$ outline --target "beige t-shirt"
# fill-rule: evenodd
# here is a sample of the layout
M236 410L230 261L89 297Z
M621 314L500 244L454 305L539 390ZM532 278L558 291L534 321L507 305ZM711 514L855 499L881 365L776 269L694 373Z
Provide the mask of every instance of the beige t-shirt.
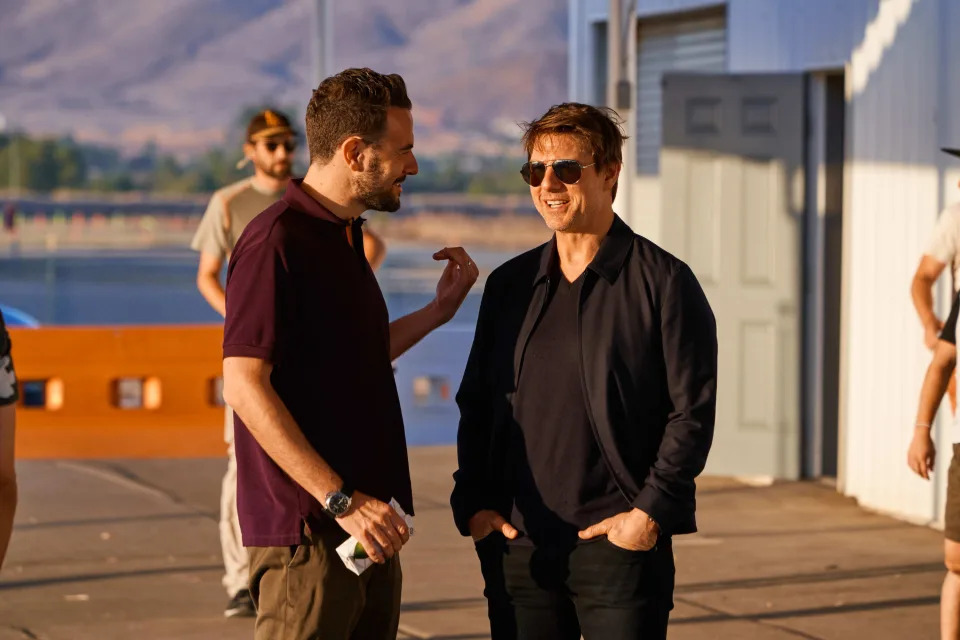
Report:
M217 257L222 261L226 261L231 253L244 229L251 220L282 197L283 192L264 192L257 188L251 177L234 183L215 192L212 197L191 242L191 248L202 253ZM225 413L225 425L224 440L229 444L233 442L233 427L232 412L228 409Z
M947 206L941 214L936 224L931 241L925 253L940 262L951 266L953 279L952 285L955 292L960 285L960 202Z
M214 192L191 243L191 249L226 260L247 224L257 215L281 198L283 192L264 192L257 187L252 178L246 178Z

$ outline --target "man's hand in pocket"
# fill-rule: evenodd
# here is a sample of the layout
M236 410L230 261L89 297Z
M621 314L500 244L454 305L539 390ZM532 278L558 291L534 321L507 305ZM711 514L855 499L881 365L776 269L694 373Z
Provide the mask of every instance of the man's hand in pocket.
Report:
M496 531L502 533L507 539L515 539L519 533L510 523L497 512L493 510L482 510L473 515L468 523L471 536L474 541L478 541Z

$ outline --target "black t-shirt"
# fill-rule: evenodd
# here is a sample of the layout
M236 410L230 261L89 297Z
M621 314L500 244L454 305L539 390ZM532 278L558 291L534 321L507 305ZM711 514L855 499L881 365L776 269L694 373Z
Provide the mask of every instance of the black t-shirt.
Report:
M960 292L954 298L950 312L941 332L940 339L950 343L956 345L956 327L958 316L960 313Z
M584 275L571 284L558 271L551 276L551 294L546 310L533 332L525 351L519 383L513 406L514 423L511 434L510 459L514 500L511 522L524 534L513 543L539 546L568 547L576 543L578 531L615 514L629 510L630 506L619 491L602 457L590 423L582 386L577 323L579 300Z

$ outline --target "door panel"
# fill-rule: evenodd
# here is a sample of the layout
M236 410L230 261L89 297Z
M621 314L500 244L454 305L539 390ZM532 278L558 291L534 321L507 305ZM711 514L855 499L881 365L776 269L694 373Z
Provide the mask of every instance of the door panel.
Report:
M800 456L799 410L801 257L803 200L804 82L803 75L730 75L666 74L664 80L661 162L663 246L691 265L708 297L718 321L719 361L718 408L715 440L708 463L707 472L748 476L798 477Z

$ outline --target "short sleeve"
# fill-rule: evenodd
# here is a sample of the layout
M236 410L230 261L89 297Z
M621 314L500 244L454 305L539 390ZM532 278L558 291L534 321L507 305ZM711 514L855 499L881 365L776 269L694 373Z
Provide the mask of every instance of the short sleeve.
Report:
M225 207L222 195L216 193L211 199L190 245L193 250L224 260L230 251L227 236L224 227Z
M943 264L952 264L956 255L960 249L960 207L953 206L944 210L938 219L931 240L925 253Z
M275 363L281 323L282 294L287 276L282 253L278 245L269 238L256 243L239 247L232 258L228 269L226 291L226 310L223 353L224 357L252 357Z
M945 322L942 330L939 339L950 343L956 345L956 327L958 316L960 313L960 293L954 297L950 312Z

